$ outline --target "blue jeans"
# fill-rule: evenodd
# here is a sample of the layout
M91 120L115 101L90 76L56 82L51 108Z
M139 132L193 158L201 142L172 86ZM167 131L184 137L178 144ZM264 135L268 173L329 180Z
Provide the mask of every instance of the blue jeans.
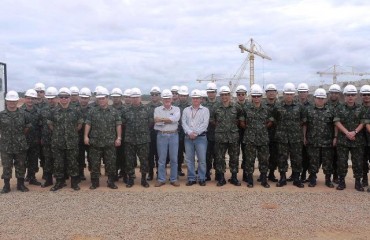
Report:
M207 141L207 137L205 136L199 136L197 137L193 140L186 136L185 139L185 151L186 155L185 155L188 173L188 181L196 181L195 168L195 154L197 155L198 161L198 177L199 181L205 181L206 165Z
M178 173L178 152L179 138L178 133L170 133L170 134L158 132L157 137L157 145L158 159L158 182L166 182L166 163L167 153L169 153L170 163L170 182L176 182Z

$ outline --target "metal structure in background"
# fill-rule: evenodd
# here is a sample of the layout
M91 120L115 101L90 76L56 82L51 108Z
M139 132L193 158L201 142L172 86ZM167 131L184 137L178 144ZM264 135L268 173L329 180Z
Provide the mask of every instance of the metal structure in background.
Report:
M5 96L7 92L7 68L5 63L0 62L0 108L1 112L4 108L5 110Z
M324 75L332 75L333 77L333 84L336 84L337 82L337 76L340 75L357 75L359 76L370 75L370 73L364 72L355 72L353 67L349 67L351 68L351 71L340 71L342 70L338 69L342 67L338 65L333 65L333 66L324 71L320 71L316 73L320 75L321 78Z
M252 37L248 43L247 43L249 46L249 48L246 47L242 44L239 45L239 47L241 51L241 53L248 52L249 56L250 66L250 85L251 87L254 83L254 55L256 55L264 59L272 60L271 58L264 53L263 52L262 48L260 45L256 45L256 42L255 42Z

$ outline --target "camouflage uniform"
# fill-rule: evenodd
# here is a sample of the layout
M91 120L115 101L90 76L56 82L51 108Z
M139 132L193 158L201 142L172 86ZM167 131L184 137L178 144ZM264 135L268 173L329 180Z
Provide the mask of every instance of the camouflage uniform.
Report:
M44 98L41 103L34 104L34 105L40 112L44 109L49 107L49 105L46 99ZM40 167L44 168L45 161L44 150L43 152L43 147L41 144L40 146L39 158L40 160Z
M365 129L364 130L363 132L365 139L364 155L363 160L363 176L362 183L364 187L368 186L368 175L369 169L370 151L370 133ZM367 109L366 112L369 113L369 111L370 107L362 106ZM369 115L365 118L369 119L370 117ZM363 127L365 128L367 127Z
M207 177L209 181L210 179L210 172L213 166L215 169L215 148L214 150L215 142L215 126L211 124L209 124L207 130L207 140L208 142L207 147L206 162L207 168L206 175L206 179ZM213 107L217 102L212 102L208 101L203 105L209 109L209 112L211 112Z
M228 151L229 159L229 167L231 173L238 173L239 157L240 150L239 145L239 132L238 125L239 121L244 121L243 110L238 104L232 103L226 107L221 103L216 103L213 107L211 111L210 118L210 122L213 122L215 125L215 151L216 169L216 173L222 174L225 173L226 166L225 157L226 151Z
M78 131L79 136L78 155L78 161L79 173L80 177L84 177L84 169L86 166L86 160L85 162L86 156L86 152L87 154L87 160L89 164L89 171L90 169L90 159L89 146L84 144L84 139L85 123L88 113L92 108L89 104L85 107L81 107L81 104L78 108L81 114L83 121L82 128Z
M157 133L155 129L154 130L154 125L153 123L150 127L150 136L151 140L150 144L148 157L149 171L149 175L151 178L149 178L150 181L153 176L153 169L156 167L158 167L158 161L157 142ZM149 111L150 116L154 116L154 109L157 107L162 105L161 102L156 103L152 102L151 102L146 106L147 108L148 113Z
M25 174L26 169L25 167L26 153L28 146L24 132L25 128L30 127L29 121L24 111L20 109L18 109L14 112L9 111L6 109L0 112L0 132L1 130L0 139L1 159L3 170L2 179L12 179L12 168L14 164L16 178L23 179Z
M246 164L247 160L247 158L245 154L247 153L246 148L246 143L242 141L244 140L245 129L239 126L238 125L239 133L239 143L241 150L242 155L242 159L241 168L244 170L248 169L247 168ZM244 103L237 102L236 104L240 105L241 108L248 107L246 106L250 105L247 101Z
M122 124L121 119L117 110L111 106L109 106L105 109L100 107L96 107L89 111L86 119L85 124L92 126L89 133L90 143L90 148L91 174L91 179L98 179L100 175L101 158L105 158L105 169L110 179L114 177L116 173L116 157L115 140L117 136L116 129L117 126Z
M146 107L141 104L137 107L131 105L124 113L122 117L122 122L124 126L125 130L125 134L124 138L126 157L127 161L126 163L127 173L130 179L132 179L135 173L135 168L136 156L138 156L140 161L140 170L143 176L148 173L148 158L150 138L149 126L153 123L153 116L147 111Z
M79 176L78 165L77 156L78 158L78 125L84 123L80 112L75 109L71 107L65 108L58 106L51 111L50 117L48 120L48 124L52 126L52 151L54 159L54 175L59 181L65 177L64 174L65 163L68 167L68 171L69 175L75 178Z
M269 160L268 158L269 168L270 174L274 174L272 173L277 169L278 163L278 153L277 144L275 140L276 124L277 123L273 122L272 126L268 128L269 146ZM277 102L271 104L266 101L265 103L264 103L267 108L272 112Z
M333 149L333 158L332 156L333 162L333 182L334 180L337 184L337 176L338 178L337 170L337 158L338 160L337 152L337 146L334 146ZM331 103L333 102L328 101L327 105L331 108L334 113L334 117L336 115L336 111L343 105L339 102Z
M308 152L306 147L303 143L302 148L302 167L301 180L304 181L306 180L306 173L308 170L310 165ZM306 109L311 106L313 106L312 103L311 104L308 100L305 102L300 104Z
M120 175L125 175L124 156L124 144L122 144L118 147L116 147L116 180L118 180L118 176L117 172L121 170ZM115 108L120 117L120 119L122 115L125 110L125 108L123 104L122 103L118 105L112 105L113 108ZM123 136L123 133L122 134Z
M351 154L352 168L353 170L354 178L361 178L363 173L363 159L365 140L364 135L361 130L357 135L354 141L349 140L342 131L338 131L337 149L338 157L338 177L346 177L348 170L348 157L349 151ZM334 122L339 122L349 131L353 131L360 124L365 124L369 121L366 118L366 113L367 109L359 105L355 105L352 107L343 104L338 110L335 115Z

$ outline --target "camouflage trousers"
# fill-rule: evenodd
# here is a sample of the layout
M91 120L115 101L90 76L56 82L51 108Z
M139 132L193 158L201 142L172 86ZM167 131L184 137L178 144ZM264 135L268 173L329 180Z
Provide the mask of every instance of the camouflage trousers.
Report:
M226 169L226 165L225 156L227 150L229 157L229 168L231 173L238 173L239 159L239 155L240 151L239 142L229 143L223 143L215 142L215 154L216 172L221 173L225 173Z
M130 177L131 176L135 174L135 164L137 161L137 157L139 158L140 164L140 170L142 174L147 174L148 172L148 161L149 143L139 144L133 144L125 142L126 158L127 160L126 165L127 173Z
M60 179L66 177L64 173L65 172L65 168L67 165L67 171L70 177L75 177L79 175L78 162L77 157L78 159L78 148L72 149L64 149L52 148L52 151L54 159L54 175L57 179L59 178Z
M246 153L246 145L244 142L243 144L244 130L243 131L239 130L239 144L241 149L242 157L241 169L246 169L246 160L247 162Z
M370 146L365 146L364 152L363 165L363 174L367 174L369 172L369 168L370 152Z
M254 170L255 160L257 156L258 159L258 165L260 173L267 173L268 171L268 167L269 147L266 145L262 146L258 146L251 144L247 143L244 150L246 158L246 163L244 169L248 174L253 174Z
M81 144L79 144L78 157L78 164L79 170L83 170L86 166L86 152L87 154L87 161L90 162L89 149L89 145Z
M184 162L185 145L185 133L180 132L184 130L180 130L179 136L179 140L178 157L178 171L181 171L182 167L182 165Z
M310 174L315 174L319 172L320 166L322 163L322 166L324 174L331 174L333 173L333 169L332 165L333 161L333 148L331 147L319 147L307 146L307 150L309 157L309 166L308 170Z
M343 176L344 178L347 174L348 170L348 158L350 152L351 154L352 167L354 178L362 178L363 174L363 162L364 146L355 147L337 146L338 161L337 163L338 171L337 169L338 175L339 176Z
M120 144L122 145L118 147L116 147L116 171L120 170L124 173L126 173L126 160L124 154L124 144Z
M298 142L296 143L278 143L278 164L279 172L284 172L284 173L288 171L288 158L290 158L291 166L293 172L302 172L302 143Z
M278 163L278 150L277 143L275 142L270 141L269 144L269 160L268 158L269 167L268 167L270 171L275 171L277 169Z
M208 140L207 150L206 157L206 163L207 171L210 171L212 168L213 166L215 169L215 151L214 147L215 145L215 141L212 141Z
M302 145L302 172L306 172L308 169L309 171L310 161L308 153L308 150L306 146L304 145Z
M39 171L38 163L40 151L40 145L31 145L28 149L26 155L26 161L25 163L28 175L30 174L32 175Z
M1 160L3 168L3 173L1 178L4 179L11 179L12 177L12 169L14 164L15 170L15 174L16 178L24 178L26 169L25 166L26 155L26 151L21 151L23 152L15 153L11 153L1 152Z
M116 173L116 148L112 145L113 146L108 146L100 147L90 146L89 151L90 156L91 172L91 178L99 178L100 176L101 159L103 159L105 166L105 172L108 176L113 177Z
M158 167L158 159L157 142L157 132L153 130L150 133L151 140L149 148L148 161L150 171L154 171L152 170L156 167Z
M53 157L51 145L43 145L42 150L43 148L43 154L45 158L44 167L43 169L44 173L48 173L52 174L54 171L53 172L54 166L54 159Z

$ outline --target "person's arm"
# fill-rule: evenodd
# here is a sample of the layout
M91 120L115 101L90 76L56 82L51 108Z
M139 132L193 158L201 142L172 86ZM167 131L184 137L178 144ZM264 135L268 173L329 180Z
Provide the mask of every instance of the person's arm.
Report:
M116 126L116 130L117 136L115 142L115 146L117 147L121 146L122 138L121 139L122 133L122 129L121 124L117 124Z

